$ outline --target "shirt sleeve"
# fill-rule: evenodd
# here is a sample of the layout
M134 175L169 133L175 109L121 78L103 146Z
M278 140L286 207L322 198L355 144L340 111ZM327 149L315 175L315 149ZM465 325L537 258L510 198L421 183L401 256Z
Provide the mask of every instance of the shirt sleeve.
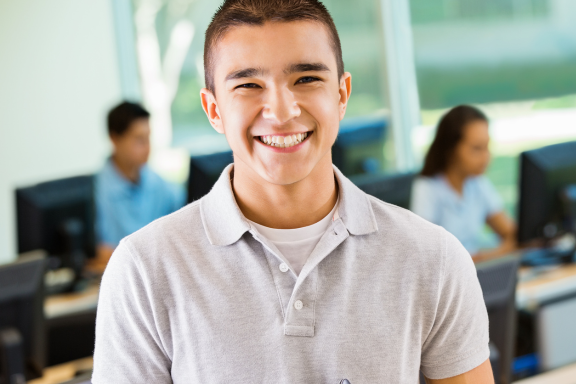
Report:
M410 210L426 220L435 224L439 224L436 211L435 191L430 181L427 178L419 177L414 180L412 188L410 206Z
M96 327L96 337L92 383L97 384L120 383L172 383L170 372L170 360L163 348L154 319L146 284L141 276L137 262L132 255L126 241L123 240L113 254L102 279L98 305Z
M445 231L445 247L442 262L443 275L440 279L438 301L435 318L431 329L422 347L421 370L425 376L431 379L441 379L456 376L469 371L480 365L489 358L489 349L488 316L481 289L473 262L469 254L454 236Z
M480 176L478 179L480 190L484 198L486 205L486 217L488 217L502 211L504 209L503 205L503 201L491 182L488 178L484 176Z

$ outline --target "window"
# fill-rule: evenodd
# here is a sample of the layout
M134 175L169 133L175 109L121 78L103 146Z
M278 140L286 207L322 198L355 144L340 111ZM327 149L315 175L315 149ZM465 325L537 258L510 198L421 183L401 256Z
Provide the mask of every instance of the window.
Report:
M576 33L572 27L576 12L576 2L569 0L410 0L416 66L423 125L414 132L417 156L423 156L434 133L434 128L440 117L448 108L465 103L476 104L490 117L493 161L488 174L504 198L509 212L514 213L516 202L518 153L524 150L558 142L576 139Z

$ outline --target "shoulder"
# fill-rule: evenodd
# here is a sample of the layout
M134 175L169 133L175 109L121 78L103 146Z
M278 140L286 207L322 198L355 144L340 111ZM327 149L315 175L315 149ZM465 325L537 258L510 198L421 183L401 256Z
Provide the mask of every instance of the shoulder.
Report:
M140 248L148 248L155 244L165 244L170 242L177 241L204 233L200 210L200 202L203 200L197 200L170 214L155 220L141 229L126 237L128 242Z
M419 250L418 253L433 250L436 255L442 250L446 235L446 231L441 227L431 223L431 222L408 210L382 201L373 196L368 195L378 226L378 230L388 242L392 242L405 249ZM422 254L421 257L426 257L426 254Z
M97 172L94 176L95 182L96 180L97 185L101 183L112 176L113 171L111 168L110 160L107 160Z
M120 180L113 167L110 161L111 160L107 160L100 170L95 174L94 179L94 184L96 196L100 199L111 194L113 195L122 191L122 180Z
M158 186L164 187L169 185L170 183L163 178L157 173L153 170L147 165L146 165L142 168L141 173L146 179L146 181L149 185Z
M372 260L383 265L388 274L402 280L405 288L412 291L417 299L432 303L438 300L442 283L448 271L459 269L462 263L471 263L471 257L455 237L440 226L434 224L407 210L381 201L371 195L369 199L377 222L378 230L363 242L364 249L370 249L367 253L371 255Z
M479 176L472 177L468 180L469 184L474 186L474 187L483 189L484 188L492 188L493 186L492 182L489 180L487 176L483 175L479 175Z
M168 181L147 166L142 169L142 171L146 178L146 182L149 188L154 189L157 193L161 193L171 197L175 197L180 194L180 190L179 186L175 183Z
M434 200L442 199L446 195L445 190L446 187L444 182L440 176L429 177L425 176L418 176L414 181L412 186L411 203L412 207L418 208L417 213L422 213L422 205L430 206Z
M410 209L415 213L429 221L437 223L439 220L437 211L439 202L444 199L446 195L444 183L440 176L431 177L423 176L418 176L413 182L410 200Z
M156 220L123 239L132 251L133 257L143 264L145 269L150 270L172 268L182 263L188 256L203 253L210 247L204 228L199 207L201 199Z
M440 176L429 177L420 175L415 178L413 185L413 190L418 190L422 191L433 192L438 190L442 188L443 184Z

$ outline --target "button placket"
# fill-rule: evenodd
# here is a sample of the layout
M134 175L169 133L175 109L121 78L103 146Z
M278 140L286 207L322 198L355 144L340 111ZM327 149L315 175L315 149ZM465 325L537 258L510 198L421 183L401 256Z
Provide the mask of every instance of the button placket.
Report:
M317 288L319 272L320 268L319 264L323 259L331 254L337 246L343 242L349 235L340 217L334 223L330 231L326 232L310 256L297 279L296 284L292 293L291 302L286 311L286 318L284 330L286 336L298 336L313 337L315 325L315 309L317 293ZM296 309L296 301L300 300L303 304L301 309Z
M306 278L295 289L292 293L292 297L289 305L286 311L286 319L284 327L284 335L291 336L310 337L314 336L315 314L315 309L317 289L318 271L317 267L306 276Z
M287 309L290 304L290 299L296 282L296 278L294 274L290 272L290 270L285 262L281 262L281 259L271 251L264 246L264 253L268 263L274 284L276 288L283 318L284 323L286 320L286 313ZM281 267L282 264L285 264L287 268L286 272L283 272L284 267Z

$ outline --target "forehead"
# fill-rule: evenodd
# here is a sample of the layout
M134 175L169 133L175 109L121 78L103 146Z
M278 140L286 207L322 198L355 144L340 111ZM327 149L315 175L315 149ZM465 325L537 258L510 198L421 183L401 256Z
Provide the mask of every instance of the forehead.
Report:
M143 118L138 118L134 120L129 124L128 128L124 134L133 135L146 134L150 132L150 127L149 118L145 117L141 117Z
M464 140L466 141L483 140L489 138L489 126L487 122L483 120L477 119L478 120L473 120L467 123L464 128L463 135Z
M214 77L216 83L222 82L227 73L244 68L260 68L267 71L283 70L288 65L299 63L323 63L329 67L331 72L337 72L336 61L327 27L318 22L310 21L296 21L292 22L268 22L261 26L245 25L232 27L214 47Z

